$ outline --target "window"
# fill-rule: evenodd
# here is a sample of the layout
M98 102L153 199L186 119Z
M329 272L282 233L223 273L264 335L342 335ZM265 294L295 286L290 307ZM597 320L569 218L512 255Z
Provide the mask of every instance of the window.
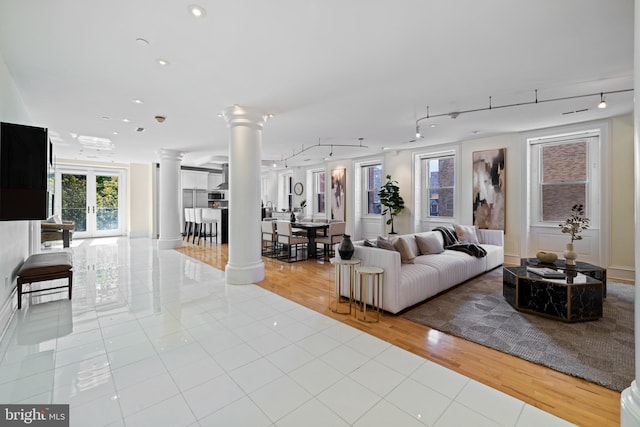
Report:
M543 143L539 145L540 155L540 196L541 222L551 222L564 221L570 212L573 205L582 204L588 212L587 198L588 188L588 141L583 139L560 142Z
M379 163L375 165L370 165L363 167L363 172L366 203L366 214L381 214L381 205L379 195L379 191L382 185L382 167Z
M320 214L326 214L325 197L325 171L317 171L313 173L313 190L314 204L313 208L315 213Z
M285 186L286 186L287 202L288 210L291 211L293 210L293 177L294 176L290 175L286 177Z
M452 155L423 158L422 163L424 186L425 191L422 199L428 202L423 205L423 212L425 217L454 217L454 197L455 157Z

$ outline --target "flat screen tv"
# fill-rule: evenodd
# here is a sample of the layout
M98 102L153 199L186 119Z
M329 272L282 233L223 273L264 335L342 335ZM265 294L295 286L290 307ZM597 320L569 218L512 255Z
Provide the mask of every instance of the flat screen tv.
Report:
M48 138L47 129L38 127L2 122L0 126L0 220L41 220L47 218L47 208Z

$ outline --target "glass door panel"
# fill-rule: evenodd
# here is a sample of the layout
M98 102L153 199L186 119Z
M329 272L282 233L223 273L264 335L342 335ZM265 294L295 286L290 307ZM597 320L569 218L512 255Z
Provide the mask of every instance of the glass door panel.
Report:
M87 232L87 178L86 174L69 174L63 173L61 176L61 191L57 192L61 195L61 218L64 220L71 220L75 222L75 233Z
M98 175L95 177L96 183L95 188L96 198L95 202L96 216L96 231L114 231L120 229L119 220L119 209L118 176L114 175Z
M56 208L56 212L61 212L62 219L75 221L75 228L74 237L80 238L121 235L123 227L122 222L123 215L120 195L121 171L110 172L67 170L62 169L57 175L57 184L56 193L61 195L59 204Z

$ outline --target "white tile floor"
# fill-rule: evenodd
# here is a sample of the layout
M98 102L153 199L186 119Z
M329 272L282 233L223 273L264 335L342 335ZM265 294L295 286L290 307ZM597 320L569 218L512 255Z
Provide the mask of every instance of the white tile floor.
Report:
M0 344L0 403L69 403L71 426L96 426L380 426L566 426L570 424L525 403L387 343L255 286L226 286L224 273L172 250L156 251L154 241L146 239L107 238L74 241L74 300L68 301L65 294L35 297L17 313Z

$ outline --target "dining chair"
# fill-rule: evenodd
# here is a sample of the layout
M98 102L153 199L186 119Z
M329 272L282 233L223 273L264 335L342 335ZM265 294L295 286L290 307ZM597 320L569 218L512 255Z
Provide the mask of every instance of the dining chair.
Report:
M270 257L274 257L277 256L277 244L276 221L261 221L262 239L262 255Z
M298 260L298 250L300 249L304 250L309 241L307 237L294 235L291 222L285 221L276 221L277 243L283 247L283 253L286 248L286 261L290 262ZM295 257L292 258L292 248L295 248ZM284 258L284 255L280 257Z
M346 224L345 222L330 222L325 236L320 236L315 239L316 244L323 244L323 254L325 259L336 254L334 249L335 245L341 241L343 235L345 234Z

